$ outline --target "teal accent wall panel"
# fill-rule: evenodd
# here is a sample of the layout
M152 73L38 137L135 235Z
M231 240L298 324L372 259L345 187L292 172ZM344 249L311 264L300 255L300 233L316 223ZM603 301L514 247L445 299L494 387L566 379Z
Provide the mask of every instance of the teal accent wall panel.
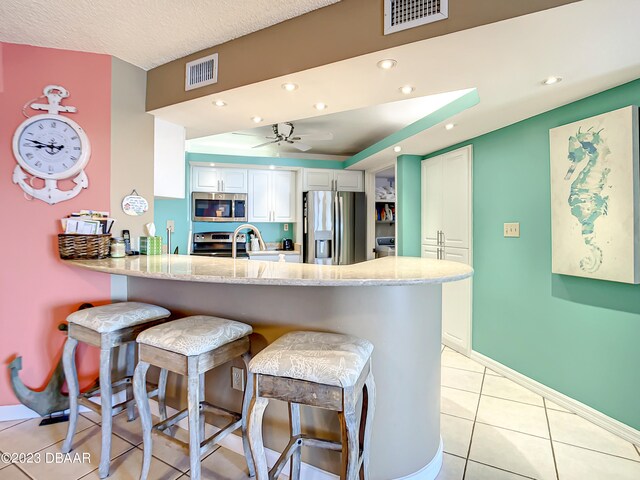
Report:
M539 382L565 394L634 428L640 428L640 286L551 274L551 238L549 129L626 106L640 104L640 80L626 84L429 155L434 156L469 144L473 145L474 284L473 297L473 349ZM503 222L520 222L521 238L503 238Z
M397 234L396 243L397 255L421 257L421 246L420 242L421 230L421 156L413 155L402 155L397 158L396 198L397 202Z

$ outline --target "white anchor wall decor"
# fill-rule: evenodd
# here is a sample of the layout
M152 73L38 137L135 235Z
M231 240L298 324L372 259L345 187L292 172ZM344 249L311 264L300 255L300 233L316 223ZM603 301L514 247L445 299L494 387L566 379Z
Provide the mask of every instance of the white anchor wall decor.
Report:
M32 103L30 108L49 112L27 118L16 130L13 139L13 152L18 164L13 171L13 182L21 187L26 194L52 205L73 198L78 195L83 188L88 188L88 177L83 170L90 158L90 142L84 130L74 121L60 113L74 113L78 110L72 106L61 106L61 101L70 95L64 87L56 85L47 85L43 91L48 103ZM72 178L75 186L68 190L59 190L57 181ZM44 180L44 188L35 188L31 183L27 174Z

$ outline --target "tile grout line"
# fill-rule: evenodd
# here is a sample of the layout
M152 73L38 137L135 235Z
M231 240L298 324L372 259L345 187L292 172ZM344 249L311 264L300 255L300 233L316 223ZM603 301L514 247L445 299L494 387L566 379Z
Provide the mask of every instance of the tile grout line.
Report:
M637 445L633 444L635 448L638 453L639 457L640 455L640 449Z
M466 390L461 388L453 387L447 385L441 384L441 387L449 388L454 390L461 391L469 393L477 394L477 395L481 393L479 392L470 390Z
M530 403L524 402L518 400L514 400L509 398L501 397L484 393L483 394L484 396L498 399L505 400L524 405L526 405L540 408L544 408L544 406L542 405L538 405Z
M471 462L483 465L494 469L499 470L515 475L519 477L525 478L529 480L536 480L535 477L531 477L509 470L486 463L475 460L470 460Z
M538 435L536 435L518 430L514 430L514 429L496 425L484 422L478 421L476 423L494 428L520 434L525 435L539 439L547 440L551 440L547 437L545 437Z
M549 418L546 406L546 399L543 396L543 403L545 406L544 408L546 421L547 421L547 425L549 433L549 438L552 455L555 470L556 474L556 478L559 480L560 479L555 452L554 446L553 443L553 439L551 431Z
M0 432L3 432L10 429L15 427L31 419L22 419L15 424L11 426L0 430Z
M569 443L564 441L554 440L554 442L564 445L600 454L629 461L636 463L640 463L640 459L638 460L631 459L627 457L622 456L586 447Z
M136 448L137 447L133 446L132 447L128 449L120 454L110 459L110 460L109 464L111 468L111 462L112 462L116 459L130 452ZM76 480L80 480L87 477L88 476L99 469L99 466L89 472L77 478ZM111 476L113 473L110 468L109 476Z
M463 472L462 480L466 477L466 474L469 461L469 458L473 441L473 438L477 419L479 408L480 401L482 396L482 390L484 383L486 372L486 367L484 367L482 380L480 388L480 393L478 396L478 400L476 408L475 416L474 417L469 445L465 461L465 464Z
M18 470L25 475L28 479L33 480L35 480L34 477L33 477L20 467L20 464L16 463L12 463L12 465L15 465Z

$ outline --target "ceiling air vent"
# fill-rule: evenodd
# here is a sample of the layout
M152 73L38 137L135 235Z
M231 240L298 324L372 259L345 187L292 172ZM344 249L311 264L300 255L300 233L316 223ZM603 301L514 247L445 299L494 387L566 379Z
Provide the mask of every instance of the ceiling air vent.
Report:
M385 35L412 28L448 18L448 0L384 0L384 33Z
M187 63L186 66L185 89L186 91L208 85L217 83L218 69L218 55L217 53Z

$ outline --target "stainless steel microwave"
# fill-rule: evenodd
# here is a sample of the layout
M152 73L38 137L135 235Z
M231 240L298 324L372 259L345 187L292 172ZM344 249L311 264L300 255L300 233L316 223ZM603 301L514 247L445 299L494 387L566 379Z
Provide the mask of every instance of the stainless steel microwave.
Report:
M202 192L192 192L192 217L193 221L213 222L247 222L247 194L208 193Z

